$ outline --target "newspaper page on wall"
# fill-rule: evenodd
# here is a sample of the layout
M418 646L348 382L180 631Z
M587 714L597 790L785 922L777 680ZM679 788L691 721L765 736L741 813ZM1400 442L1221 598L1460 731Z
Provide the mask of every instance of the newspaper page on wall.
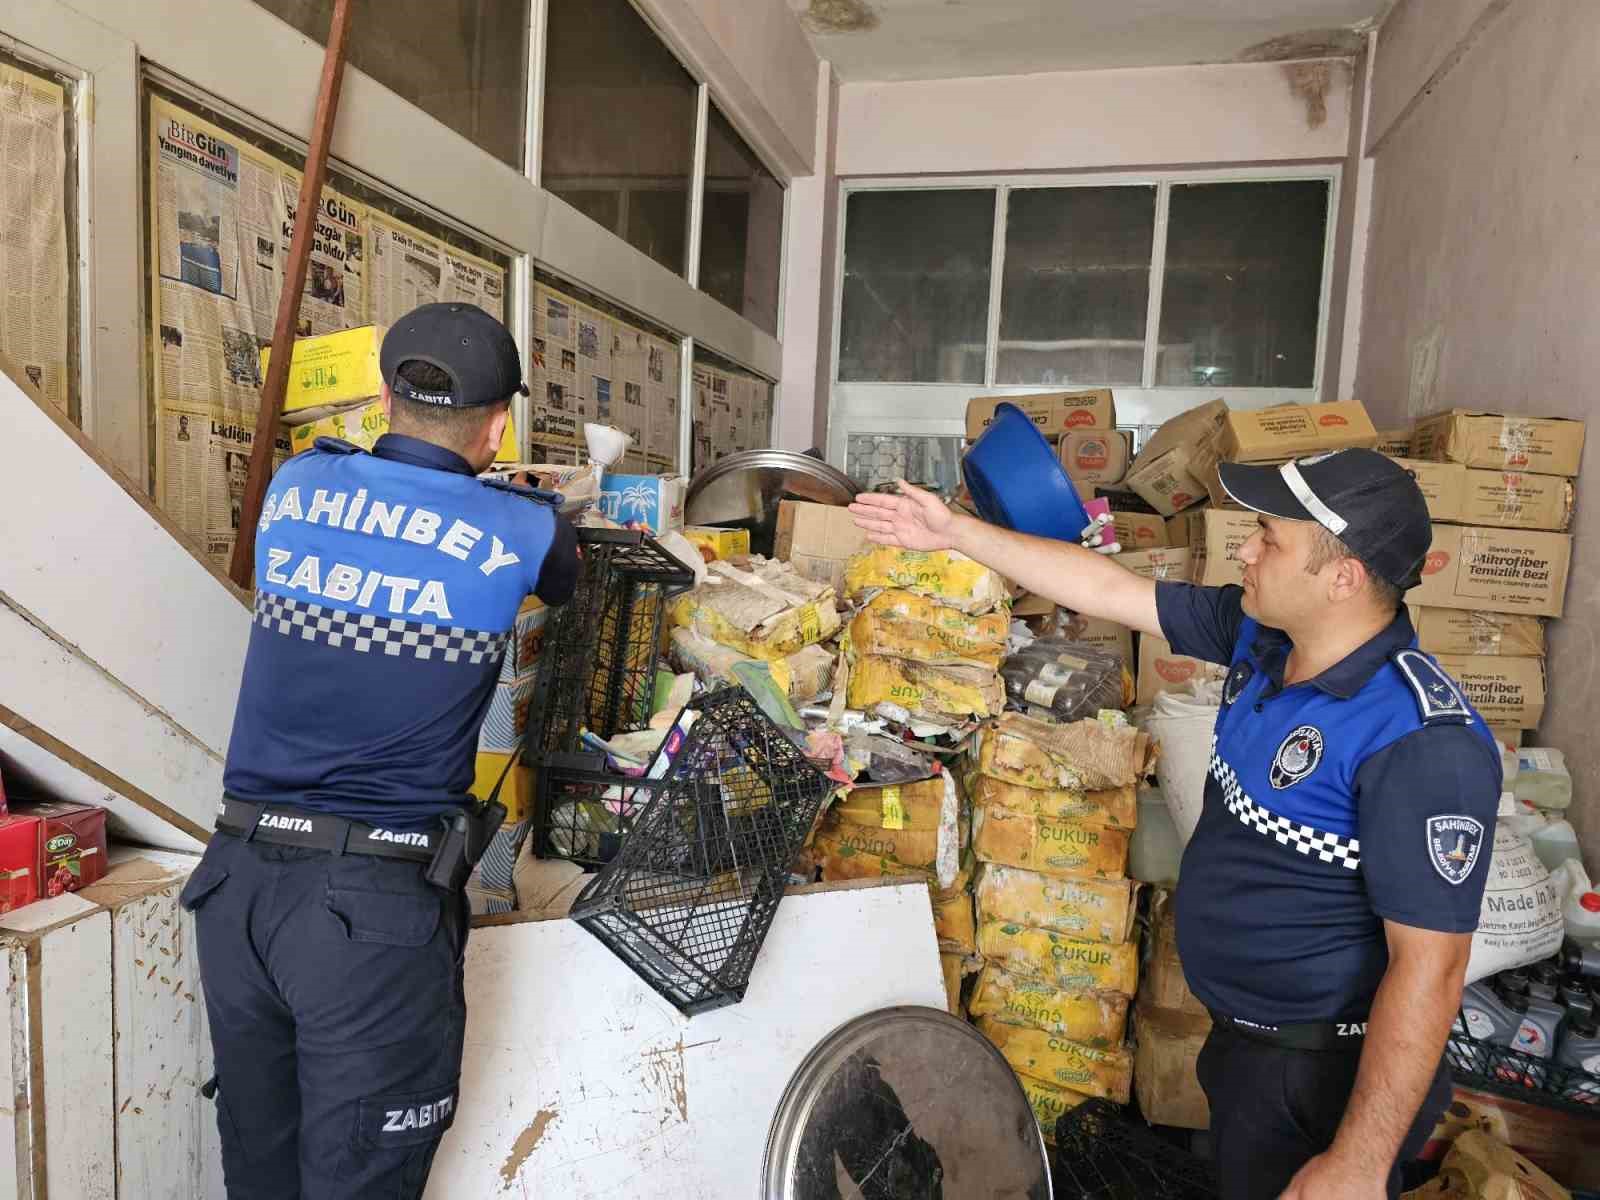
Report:
M505 321L505 273L500 267L450 245L390 215L372 211L370 225L372 249L370 322L387 326L412 309L424 303L456 301L475 305Z
M0 274L7 282L4 318L0 323L0 351L22 370L33 386L64 414L68 411L68 339L70 335L65 193L67 95L62 85L0 63L0 143L3 147L3 168L0 172L0 196L6 223L4 239L0 239Z
M290 165L160 98L152 96L150 153L153 286L157 501L221 563L231 554L243 481L236 456L247 453L259 403L259 350L270 344L293 228L302 176ZM327 187L320 203L297 337L332 332L365 324L368 307L365 284L365 208Z
M560 462L579 461L585 422L608 424L622 430L629 437L629 450L621 465L628 472L669 471L676 467L679 346L543 284L536 284L533 297L534 327L529 369L532 398L532 457L537 461Z
M735 453L768 447L771 443L772 387L764 379L698 362L693 369L694 389L691 434L694 471Z

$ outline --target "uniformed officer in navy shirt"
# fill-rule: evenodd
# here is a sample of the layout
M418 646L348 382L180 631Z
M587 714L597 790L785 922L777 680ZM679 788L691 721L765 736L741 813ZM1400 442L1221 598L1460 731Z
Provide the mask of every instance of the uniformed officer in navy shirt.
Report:
M1483 889L1501 781L1497 745L1458 685L1419 649L1401 597L1418 582L1432 534L1424 500L1409 472L1374 451L1352 449L1278 466L1222 465L1221 479L1233 500L1259 514L1257 531L1240 547L1244 585L1213 588L1147 580L1082 547L1002 530L949 511L936 498L902 483L900 495L860 495L851 510L873 541L923 550L955 548L1072 610L1166 638L1177 652L1228 666L1199 823L1184 853L1176 902L1180 952L1188 982L1215 1020L1197 1067L1211 1107L1213 1148L1227 1200L1370 1198L1399 1195L1399 1163L1415 1157L1450 1095L1441 1054L1459 1003Z
M230 1200L420 1197L436 1148L456 1114L466 1014L462 967L468 914L448 827L467 828L477 740L519 606L530 593L558 605L574 591L578 561L573 528L529 491L478 481L501 442L513 393L525 392L517 349L503 324L471 305L431 303L400 319L382 341L380 360L391 430L367 453L328 438L282 465L270 483L257 530L255 613L224 776L225 797L216 832L182 896L196 918L202 977L215 1057L214 1093ZM441 859L457 882L438 884Z

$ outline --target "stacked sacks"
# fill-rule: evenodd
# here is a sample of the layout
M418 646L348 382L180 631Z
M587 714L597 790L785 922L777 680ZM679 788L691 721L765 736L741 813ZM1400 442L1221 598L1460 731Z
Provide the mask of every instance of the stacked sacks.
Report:
M874 546L852 557L845 569L846 596L863 607L852 621L845 640L850 659L848 703L853 708L902 721L928 721L951 728L999 714L1006 698L997 669L1004 655L1009 613L1009 594L1000 575L955 552L920 552Z
M1154 752L1149 738L1119 719L1055 724L1009 713L984 730L967 780L973 799L973 848L979 864L975 885L978 951L985 962L970 1007L978 1025L1015 1069L1048 1138L1058 1116L1091 1095L1126 1103L1132 1080L1132 1056L1123 1046L1130 1000L1138 986L1138 959L1134 933L1138 885L1126 878L1129 836L1136 820L1135 784L1148 770Z

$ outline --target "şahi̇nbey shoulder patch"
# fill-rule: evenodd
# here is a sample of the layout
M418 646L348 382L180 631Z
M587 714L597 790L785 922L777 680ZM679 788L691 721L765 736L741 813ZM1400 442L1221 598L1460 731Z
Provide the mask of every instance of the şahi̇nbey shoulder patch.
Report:
M1407 648L1396 651L1391 658L1413 692L1424 724L1458 724L1471 722L1471 712L1457 686L1437 664L1419 650Z
M1484 826L1479 820L1463 815L1451 814L1426 818L1426 833L1429 858L1435 870L1451 885L1460 885L1469 877L1478 860L1484 837Z

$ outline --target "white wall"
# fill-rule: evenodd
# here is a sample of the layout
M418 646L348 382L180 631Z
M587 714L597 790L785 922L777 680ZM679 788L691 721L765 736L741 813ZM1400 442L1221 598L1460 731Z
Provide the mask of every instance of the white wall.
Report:
M830 192L836 189L837 178L832 169L832 138L837 90L828 62L818 64L818 110L815 123L813 160L819 167L812 175L794 180L790 190L788 227L786 231L783 349L783 371L773 429L774 447L802 451L814 445L817 411L826 411L826 394L817 388L819 358L827 358L827 314L831 312L832 253L827 244Z

